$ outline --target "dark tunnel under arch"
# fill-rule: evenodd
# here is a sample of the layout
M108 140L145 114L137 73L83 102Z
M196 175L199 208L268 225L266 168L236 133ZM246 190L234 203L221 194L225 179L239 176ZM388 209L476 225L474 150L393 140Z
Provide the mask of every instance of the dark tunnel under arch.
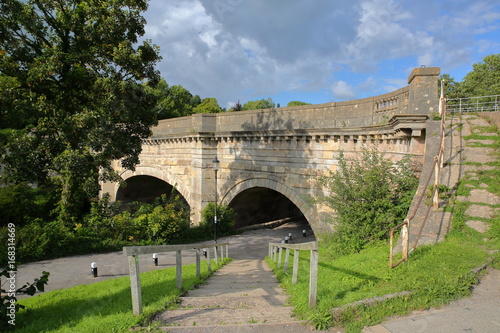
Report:
M178 195L186 205L188 205L187 201L176 188L163 180L153 176L143 175L137 175L129 178L124 181L126 185L118 188L116 195L116 200L121 202L123 205L131 202L139 202L150 203L165 194L169 198L173 195Z
M236 217L235 228L240 228L252 225L288 218L305 218L298 207L289 199L284 195L272 189L257 186L242 191L235 196L228 205L231 208L236 212Z

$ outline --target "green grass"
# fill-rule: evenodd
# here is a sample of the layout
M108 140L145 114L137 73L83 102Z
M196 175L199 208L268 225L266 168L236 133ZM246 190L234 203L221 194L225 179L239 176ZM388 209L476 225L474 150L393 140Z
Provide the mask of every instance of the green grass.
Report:
M129 276L104 281L89 285L81 285L67 289L51 291L29 298L19 300L19 304L25 305L26 309L19 312L16 317L16 332L125 332L135 325L147 323L149 317L154 314L176 304L182 292L176 288L176 275L174 266L166 269L141 273L141 286L143 306L143 314L136 317L132 315L130 280ZM201 283L210 275L205 264L201 266L201 279L196 279L196 265L183 265L183 290L188 290ZM212 267L217 267L213 261Z
M295 308L296 315L302 319L308 319L319 328L332 325L343 326L349 331L357 332L366 325L375 325L388 316L405 314L413 310L419 310L442 305L470 293L471 288L477 281L471 270L487 262L490 256L488 249L498 247L498 241L488 245L482 240L483 236L468 228L465 232L457 232L449 236L445 241L433 246L418 247L411 255L410 260L393 269L389 269L388 262L389 245L385 244L375 245L356 254L338 257L331 256L327 248L328 241L320 242L320 249L317 306L311 310L308 305L308 281L309 255L308 251L300 251L299 283L295 285L291 284L291 274L285 275L282 270L275 270L284 287L291 296L291 302ZM335 312L331 310L364 299L403 291L412 291L413 295L387 300L375 306L360 306ZM268 260L272 267L276 268L274 263Z

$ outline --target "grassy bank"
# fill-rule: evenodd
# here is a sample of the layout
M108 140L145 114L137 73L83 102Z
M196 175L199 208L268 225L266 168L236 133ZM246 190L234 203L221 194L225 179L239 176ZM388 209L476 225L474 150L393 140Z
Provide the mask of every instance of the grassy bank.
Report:
M125 277L108 280L89 285L82 285L67 289L57 290L41 294L31 298L20 300L19 303L26 306L26 310L21 310L16 316L16 332L113 332L125 332L135 325L144 324L151 315L160 311L175 303L182 292L175 287L176 275L174 266L166 269L141 273L141 285L143 305L143 314L136 317L132 315L132 309L129 277ZM183 290L191 289L194 285L202 283L210 274L206 266L202 264L201 279L196 279L196 265L183 265ZM214 262L211 267L217 267Z
M309 253L303 250L300 255L299 284L291 284L291 276L277 270L278 277L289 294L297 316L303 319L307 319L318 328L337 326L345 327L347 332L357 332L365 326L379 323L388 316L406 314L413 310L420 310L445 304L450 301L469 294L473 285L477 283L476 274L472 273L473 269L488 261L490 257L489 249L499 248L498 242L486 244L482 239L482 235L477 235L471 230L461 235L452 235L445 241L434 246L420 247L413 252L410 260L395 269L388 268L388 258L389 248L387 244L381 244L371 247L356 254L337 257L330 257L327 246L328 241L320 243L320 249L317 306L313 309L308 308L308 283ZM365 299L403 291L411 291L410 295L390 299L370 306L362 305L343 307L348 304ZM269 263L274 267L274 263Z

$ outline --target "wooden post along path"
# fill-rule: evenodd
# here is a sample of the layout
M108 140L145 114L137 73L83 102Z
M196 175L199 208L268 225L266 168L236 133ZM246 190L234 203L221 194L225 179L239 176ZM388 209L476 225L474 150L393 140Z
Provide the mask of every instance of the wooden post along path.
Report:
M296 244L273 243L269 243L269 256L275 263L276 261L279 269L281 266L283 248L285 249L284 270L286 274L288 270L290 250L294 250L294 258L292 272L292 283L296 284L298 280L298 270L299 250L306 250L310 251L310 267L309 290L309 306L312 307L316 306L317 296L318 263L318 244L317 240L312 242Z
M224 247L226 247L226 256L228 252L229 243L211 243L209 244L196 244L174 245L142 246L129 246L123 247L123 252L128 258L131 287L131 292L133 312L134 315L139 315L142 311L142 300L140 282L139 255L168 252L176 251L176 286L178 289L182 289L182 251L189 250L196 250L196 272L197 278L201 278L201 271L200 267L201 263L200 249L207 249L207 262L208 270L211 271L211 260L210 251L213 247L215 252L217 248L221 248L220 260L224 260ZM217 258L217 252L215 253L215 258Z

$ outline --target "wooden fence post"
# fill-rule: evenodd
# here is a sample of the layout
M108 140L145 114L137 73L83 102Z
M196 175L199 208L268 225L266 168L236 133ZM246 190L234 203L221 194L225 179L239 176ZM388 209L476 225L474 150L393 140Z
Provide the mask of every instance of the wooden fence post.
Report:
M176 252L176 286L178 289L182 290L182 258L181 251L179 250L177 251Z
M287 274L289 264L289 260L290 250L291 249L287 248L285 254L284 271L285 274Z
M130 276L132 301L133 313L136 316L142 313L142 298L140 285L139 262L139 257L134 255L132 256L128 256L129 268Z
M212 272L211 265L211 259L210 250L208 247L207 252L207 266L208 272Z
M278 268L282 267L281 266L282 256L282 248L280 248L278 254Z
M196 249L196 276L199 280L201 277L201 265L200 260L201 262L200 255L200 249Z
M318 268L318 248L311 250L310 265L310 273L309 296L309 306L313 308L316 304L317 292L317 290Z
M298 273L299 255L299 250L295 249L294 252L294 259L292 277L292 284L296 284L298 280Z

